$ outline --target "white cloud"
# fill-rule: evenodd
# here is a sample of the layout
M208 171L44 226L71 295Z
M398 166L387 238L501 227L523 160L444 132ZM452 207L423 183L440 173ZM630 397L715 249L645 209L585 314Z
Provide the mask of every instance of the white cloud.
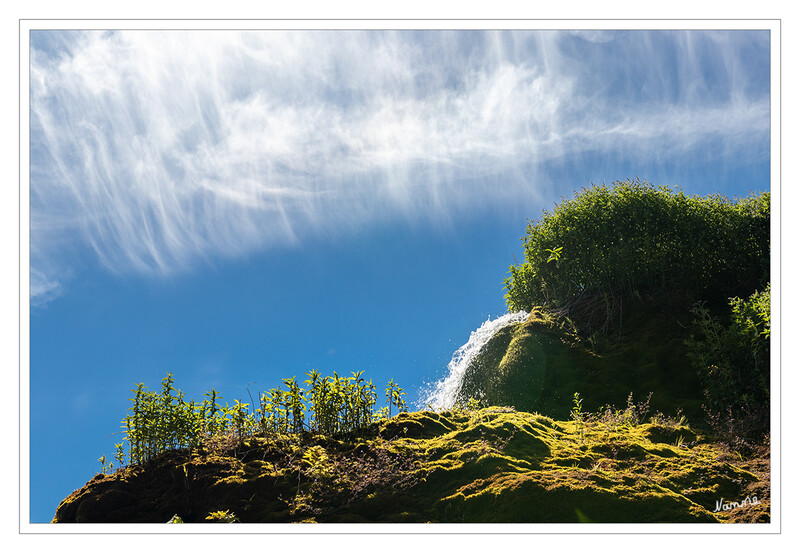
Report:
M47 276L34 266L32 265L30 275L30 293L33 305L41 305L45 304L52 299L62 294L62 285L60 281Z
M473 180L544 165L587 151L628 151L645 157L657 150L684 155L693 146L709 140L724 140L734 153L768 133L768 96L743 94L748 68L732 55L729 41L713 36L728 75L736 75L725 97L694 90L695 96L631 101L614 86L630 87L640 76L623 69L630 60L608 60L618 81L599 91L589 85L603 80L600 71L563 51L558 33L524 34L329 32L142 32L81 33L70 36L70 48L59 51L33 50L31 63L32 209L31 248L32 297L49 298L63 287L63 241L83 241L109 270L165 273L190 267L197 260L299 242L311 234L361 226L384 216L433 217L498 202L520 201L537 194L528 179L520 178L486 190ZM643 63L662 54L642 47L645 41L630 46L632 57ZM605 46L611 35L583 32L586 47ZM678 73L660 75L658 81L694 74L688 59L678 61Z

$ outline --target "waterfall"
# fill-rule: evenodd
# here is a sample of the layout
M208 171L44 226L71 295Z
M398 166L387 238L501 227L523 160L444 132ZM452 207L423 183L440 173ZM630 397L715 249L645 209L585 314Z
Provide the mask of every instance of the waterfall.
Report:
M496 332L505 326L526 320L529 314L526 310L513 313L508 313L493 320L489 319L470 335L469 340L454 353L448 365L448 375L428 389L428 395L420 403L420 409L446 410L453 407L462 385L464 375L467 368L483 347Z

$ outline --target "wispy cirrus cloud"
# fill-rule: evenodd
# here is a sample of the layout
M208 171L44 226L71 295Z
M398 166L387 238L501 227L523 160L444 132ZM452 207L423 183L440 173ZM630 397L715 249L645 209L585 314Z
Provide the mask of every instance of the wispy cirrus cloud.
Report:
M724 143L731 156L750 155L769 138L769 89L758 80L768 73L768 38L764 33L450 32L303 31L299 32L155 31L61 33L40 31L33 34L31 64L31 298L44 301L62 291L69 247L87 247L109 270L163 273L184 269L199 261L299 242L318 232L359 228L381 217L433 218L456 211L535 197L539 188L523 175L486 188L483 179L562 161L591 150L637 157L686 155L693 147L714 141Z

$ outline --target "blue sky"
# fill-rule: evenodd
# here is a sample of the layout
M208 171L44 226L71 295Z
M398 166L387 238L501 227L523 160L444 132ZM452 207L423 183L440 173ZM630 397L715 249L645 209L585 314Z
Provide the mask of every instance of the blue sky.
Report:
M168 370L188 397L199 398L214 386L229 402L277 386L282 379L316 369L325 374L361 370L380 387L393 377L415 401L426 384L444 378L451 355L483 321L504 314L503 279L510 264L522 258L521 239L527 221L586 185L636 177L697 194L745 195L770 188L770 37L768 31L626 31L410 32L347 31L243 32L222 31L32 32L30 74L30 522L49 522L59 501L97 473L101 453L110 457L136 381L155 389Z

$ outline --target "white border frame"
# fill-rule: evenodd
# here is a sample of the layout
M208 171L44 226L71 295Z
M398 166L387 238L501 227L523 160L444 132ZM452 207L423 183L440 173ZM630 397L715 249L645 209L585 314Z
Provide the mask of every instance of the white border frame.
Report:
M267 20L76 19L20 19L19 24L19 111L20 223L19 313L20 331L19 354L20 432L19 485L19 532L24 534L415 534L781 534L781 393L773 394L771 409L772 432L771 471L771 522L767 524L603 524L592 525L564 524L321 524L312 525L280 524L217 525L115 524L49 525L29 522L30 510L29 368L30 364L29 264L21 261L29 259L29 166L29 62L29 32L35 30L247 30L352 30L375 29L479 30L484 29L509 30L770 30L771 68L770 96L771 110L771 148L772 248L771 272L772 290L772 389L780 391L781 332L780 301L781 253L780 234L781 210L781 23L780 19L669 19L659 20L637 19L607 20L575 19L282 19Z

